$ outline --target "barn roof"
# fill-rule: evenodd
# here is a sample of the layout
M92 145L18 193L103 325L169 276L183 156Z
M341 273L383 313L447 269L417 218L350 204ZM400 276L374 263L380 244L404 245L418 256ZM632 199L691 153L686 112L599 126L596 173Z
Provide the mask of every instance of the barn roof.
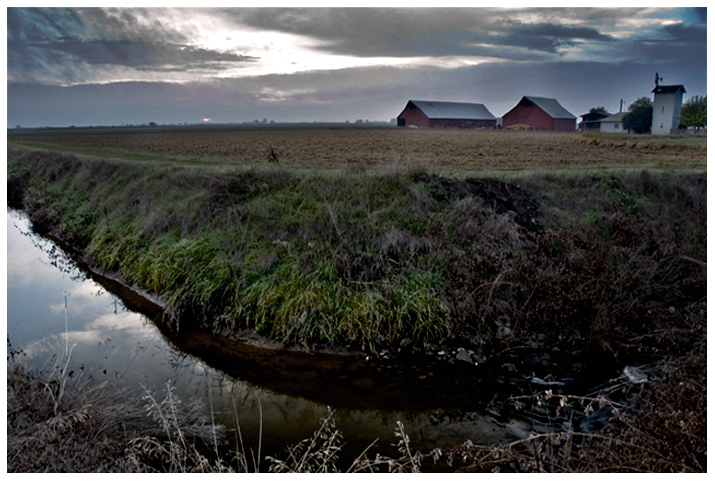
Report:
M487 109L485 105L476 103L435 101L413 100L409 100L408 105L411 103L421 110L429 119L460 119L483 120L496 120L496 117Z
M686 93L685 89L683 85L659 85L654 88L651 93L677 93L680 89L684 93Z
M524 96L517 105L521 104L525 99L536 105L554 119L576 119L576 117L564 108L556 99L530 96Z

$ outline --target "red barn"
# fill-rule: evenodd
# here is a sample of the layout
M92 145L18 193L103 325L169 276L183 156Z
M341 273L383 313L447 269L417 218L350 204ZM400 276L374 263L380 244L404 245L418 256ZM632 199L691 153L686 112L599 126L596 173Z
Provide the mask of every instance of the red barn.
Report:
M406 106L397 118L399 127L413 126L420 127L463 128L482 129L487 128L492 129L496 127L496 118L483 104L454 102L409 100Z
M574 131L576 128L576 117L561 106L556 99L530 96L524 96L515 107L503 116L502 123L503 128L509 128L528 127L538 130L563 131Z

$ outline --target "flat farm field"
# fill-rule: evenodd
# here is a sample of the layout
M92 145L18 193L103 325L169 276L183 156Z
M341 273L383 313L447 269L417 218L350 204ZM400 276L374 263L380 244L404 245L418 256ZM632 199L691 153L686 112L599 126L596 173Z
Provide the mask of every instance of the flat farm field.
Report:
M277 161L283 165L337 167L346 165L361 168L392 165L443 170L517 170L537 168L637 167L690 168L705 167L707 158L707 139L703 136L666 136L566 133L523 131L485 131L438 129L402 129L392 128L370 129L337 128L329 129L289 129L271 128L204 131L172 131L124 133L93 133L8 135L9 142L88 154L126 156L133 156L149 153L192 159L201 158L222 158L240 161Z

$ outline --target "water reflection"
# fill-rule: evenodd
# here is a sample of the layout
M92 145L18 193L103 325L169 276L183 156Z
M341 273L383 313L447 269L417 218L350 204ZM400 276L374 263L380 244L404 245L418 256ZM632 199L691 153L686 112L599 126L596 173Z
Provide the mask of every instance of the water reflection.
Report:
M52 357L71 349L71 368L89 373L99 380L113 379L119 387L133 394L145 388L159 392L171 384L179 395L203 398L217 422L225 424L235 433L237 420L246 449L256 450L262 432L262 454L275 455L284 447L310 436L327 413L327 406L300 396L291 396L260 388L213 368L201 360L180 351L144 316L128 309L121 300L90 279L53 243L34 234L24 213L7 209L7 243L8 247L7 278L7 326L8 348L22 350L32 368L44 369ZM505 441L509 434L503 429L477 413L449 412L438 409L407 411L338 408L334 415L339 429L344 433L346 445L342 457L358 456L376 437L382 439L377 449L385 455L391 451L390 444L395 442L394 429L397 419L403 422L415 448L450 447L470 439L476 443Z

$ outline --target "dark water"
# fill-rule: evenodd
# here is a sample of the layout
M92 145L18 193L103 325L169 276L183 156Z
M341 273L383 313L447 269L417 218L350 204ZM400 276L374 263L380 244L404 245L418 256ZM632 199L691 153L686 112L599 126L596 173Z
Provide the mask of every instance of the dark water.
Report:
M376 439L381 439L371 453L394 454L396 420L403 421L413 449L449 448L466 442L483 443L510 441L526 427L515 420L502 426L485 415L485 401L492 397L486 382L483 388L475 378L459 387L460 373L450 380L445 373L425 366L410 374L408 366L376 365L365 361L324 361L293 352L291 368L283 371L280 355L269 352L248 355L251 349L239 345L209 346L197 342L198 337L172 340L148 318L126 307L123 301L89 278L52 242L34 234L25 214L7 208L7 329L8 349L22 349L31 367L46 369L53 355L71 352L71 368L82 368L100 380L111 378L122 388L135 393L146 388L160 394L169 383L180 396L202 399L218 421L229 427L229 435L236 432L236 417L247 450L257 451L260 431L262 455L277 455L285 447L312 435L331 405L334 409L337 428L343 432L345 445L340 459L347 464ZM312 369L321 362L328 365L327 374Z

